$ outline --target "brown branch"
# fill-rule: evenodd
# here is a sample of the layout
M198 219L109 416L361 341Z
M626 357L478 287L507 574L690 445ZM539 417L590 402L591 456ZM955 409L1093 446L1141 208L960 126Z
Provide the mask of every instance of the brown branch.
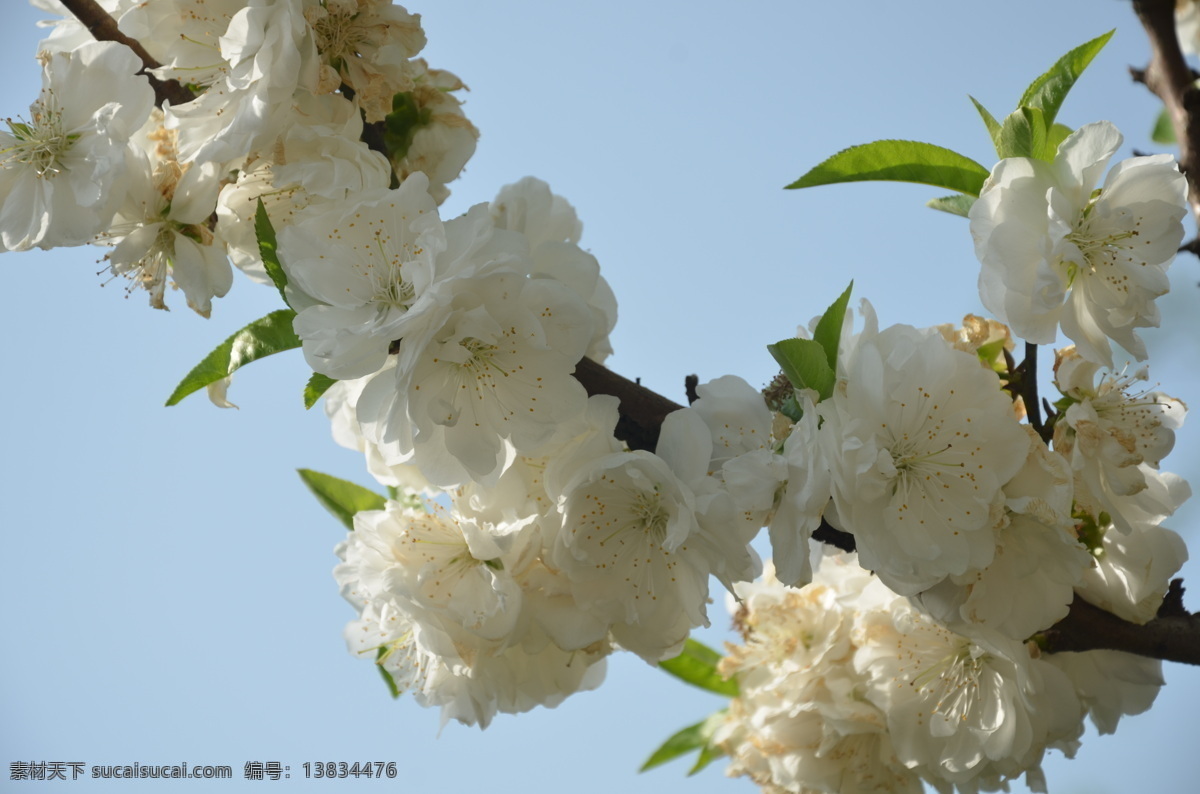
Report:
M654 450L657 445L662 422L668 414L683 407L634 382L627 379L584 357L576 367L575 378L583 384L589 395L603 394L617 396L620 400L620 416L615 433L616 437L625 442L633 449Z
M1200 614L1161 614L1143 625L1131 623L1091 604L1076 595L1067 617L1043 633L1042 649L1049 652L1082 651L1104 649L1121 651L1158 659L1200 665Z
M144 64L140 73L146 76L155 94L157 106L162 107L165 102L175 105L185 104L196 97L193 93L175 80L161 81L148 71L162 65L148 53L138 41L127 36L120 31L114 19L100 6L93 0L61 0L64 6L88 29L96 40L117 42L129 47Z
M811 537L816 540L846 552L856 552L856 544L855 537L850 533L835 528L822 517L820 524Z
M1200 220L1200 90L1196 87L1194 74L1186 62L1179 44L1175 24L1175 0L1133 0L1133 7L1148 36L1153 56L1145 70L1131 70L1132 79L1143 84L1163 101L1172 123L1179 149L1179 159L1181 170L1187 178L1189 189L1189 201L1194 217Z
M1038 345L1030 342L1025 342L1025 356L1020 367L1019 386L1027 417L1030 425L1043 441L1048 444L1052 438L1053 430L1042 423L1041 417L1038 390L1037 353Z

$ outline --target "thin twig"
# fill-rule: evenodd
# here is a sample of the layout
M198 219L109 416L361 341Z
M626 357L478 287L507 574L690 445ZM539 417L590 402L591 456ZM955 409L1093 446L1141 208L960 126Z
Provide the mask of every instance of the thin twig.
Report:
M1041 405L1039 400L1038 391L1037 352L1038 347L1035 343L1025 342L1025 357L1020 366L1020 391L1030 425L1047 444L1051 440L1052 430L1043 423L1041 416Z
M173 105L185 104L196 97L193 93L175 80L160 80L148 71L158 68L162 65L148 53L138 41L127 36L120 31L115 20L94 0L61 0L64 6L85 26L98 41L110 41L120 43L130 48L144 64L140 73L145 75L154 91L157 105L161 107L167 102Z

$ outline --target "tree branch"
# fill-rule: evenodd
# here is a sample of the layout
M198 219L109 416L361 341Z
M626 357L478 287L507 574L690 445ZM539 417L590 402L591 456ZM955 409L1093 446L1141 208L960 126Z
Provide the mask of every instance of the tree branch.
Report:
M668 414L684 407L652 391L611 371L584 357L576 366L574 377L582 383L589 395L603 394L617 396L620 400L620 416L615 433L617 438L627 443L631 449L654 450L657 445L662 422Z
M1025 357L1020 366L1018 380L1020 392L1029 424L1044 442L1049 443L1053 435L1053 428L1043 423L1040 411L1038 388L1037 353L1038 345L1030 342L1025 342Z
M1200 614L1164 614L1162 609L1159 615L1144 625L1131 623L1091 604L1077 595L1072 603L1067 617L1043 633L1043 649L1049 652L1080 651L1103 649L1123 651L1157 659L1200 665Z
M162 107L165 102L175 105L185 104L195 98L194 94L175 80L161 81L148 71L162 66L142 46L138 41L127 36L120 31L114 19L94 0L61 0L64 6L88 29L96 40L117 42L129 47L144 64L140 73L146 76L155 94L157 106Z
M1175 0L1133 0L1133 7L1148 36L1153 56L1145 70L1131 70L1132 79L1143 84L1164 102L1179 146L1179 163L1189 185L1189 202L1195 219L1200 220L1200 89L1196 88L1194 75L1185 60L1178 41L1175 23Z

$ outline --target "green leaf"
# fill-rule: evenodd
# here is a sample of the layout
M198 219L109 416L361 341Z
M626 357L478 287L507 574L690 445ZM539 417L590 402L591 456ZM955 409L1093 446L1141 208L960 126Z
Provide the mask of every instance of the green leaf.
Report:
M1045 149L1048 136L1048 130L1043 112L1037 108L1021 107L1006 117L1001 129L998 153L1001 158L1021 157L1045 159ZM1050 159L1054 159L1052 151Z
M314 373L306 385L304 391L304 404L306 409L310 409L331 386L338 381L320 373Z
M726 755L725 751L721 747L710 744L706 742L700 749L697 760L687 774L689 777L693 776L704 769L714 761Z
M685 728L672 735L648 758L640 768L638 772L644 772L668 762L686 754L693 750L704 746L705 740L701 733L707 721L705 720Z
M353 531L354 515L359 511L383 509L387 500L377 493L351 482L325 474L306 469L299 469L298 473L305 484L324 507L344 524L346 528Z
M856 181L899 181L927 184L977 196L989 172L983 166L971 159L945 148L926 143L895 140L884 140L848 148L830 157L787 187L793 189Z
M976 200L975 197L957 194L933 199L926 202L927 207L947 213L964 217L968 217L969 210Z
M376 662L376 666L386 684L393 699L399 698L402 693L401 689L397 685L393 677L382 664L383 659L390 653L390 649L385 646L381 646L377 649Z
M723 678L717 670L717 666L722 658L718 652L689 637L685 643L684 650L679 656L659 663L660 668L680 679L695 686L717 694L732 697L738 695L738 686L736 680Z
M255 229L260 255L266 271L286 304L290 306L287 300L285 289L288 282L287 277L278 258L276 234L261 198L258 198L255 217Z
M794 393L786 398L782 405L777 410L793 422L799 422L803 416L803 411Z
M847 307L853 287L853 280L847 288L824 313L818 322L813 335L814 339L824 350L830 368L835 374L837 369L838 349Z
M302 342L294 333L291 323L296 313L290 309L282 309L271 313L249 324L231 336L190 371L179 384L166 402L167 406L175 405L192 393L228 376L241 367L254 361L279 352L300 347Z
M982 363L995 371L999 373L1004 373L1008 370L1002 354L1005 344L1005 339L1001 338L992 341L980 346L976 350L977 356Z
M813 340L793 339L783 340L767 347L785 374L795 387L812 389L817 392L822 400L831 395L836 379L835 370L829 366L825 350L820 343Z
M1051 128L1048 135L1046 143L1046 149L1049 155L1047 159L1052 160L1056 154L1058 149L1062 142L1074 132L1071 128L1056 122Z
M714 760L724 755L723 750L710 744L712 736L725 717L725 709L711 715L702 721L682 729L667 739L647 760L638 771L644 772L687 754L693 750L700 749L700 757L688 773L689 776L694 775Z
M394 95L392 103L392 112L384 118L384 143L393 162L401 160L405 157L418 129L430 123L432 116L432 109L419 105L412 93L406 92Z
M1050 69L1032 82L1019 101L1018 107L1038 108L1043 114L1047 129L1053 124L1064 100L1078 78L1114 34L1114 29L1073 49L1060 58Z
M999 152L1001 125L991 113L977 100L972 96L968 96L984 122L994 146Z
M1175 133L1173 124L1165 105L1157 117L1151 132L1151 140L1156 143L1166 145L1172 145L1178 142Z

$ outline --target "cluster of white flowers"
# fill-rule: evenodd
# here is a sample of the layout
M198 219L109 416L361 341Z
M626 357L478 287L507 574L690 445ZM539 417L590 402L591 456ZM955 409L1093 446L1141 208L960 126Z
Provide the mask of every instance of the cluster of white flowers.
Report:
M750 776L768 792L921 792L925 782L941 793L1007 790L1007 781L1023 776L1032 790L1046 791L1040 765L1047 748L1074 755L1088 713L1101 731L1112 732L1121 716L1149 709L1162 683L1161 662L1115 651L1042 655L1035 644L960 634L952 631L862 569L852 554L830 554L821 559L811 583L799 589L782 585L769 571L761 582L737 587L742 602L731 605L745 644L731 647L720 669L741 687L714 733L713 741L732 757L729 773Z
M1114 652L1041 655L1038 635L1063 619L1077 596L1137 624L1151 621L1186 553L1177 534L1161 525L1190 494L1186 482L1159 469L1186 411L1183 403L1114 370L1113 342L1141 360L1148 356L1134 329L1153 325L1186 213L1184 180L1169 156L1131 158L1099 178L1122 139L1110 123L1089 124L1064 139L1053 162L1011 157L997 165L970 212L983 302L1002 322L969 316L961 328L879 327L867 301L842 321L829 391L795 389L773 402L732 375L698 386L694 404L667 416L653 452L618 440L618 398L588 394L574 374L582 359L605 360L618 309L570 204L537 179L527 178L448 221L438 211L478 137L454 95L462 81L417 57L426 42L418 17L386 0L108 0L104 7L162 63L155 75L188 85L195 99L157 108L140 62L121 44L96 42L70 18L56 24L42 51L44 88L25 119L0 134L0 241L5 249L102 244L112 273L129 277L161 309L172 282L201 315L232 286L231 261L256 280L281 285L306 362L330 381L325 404L337 442L364 453L369 472L397 498L356 515L334 576L359 615L346 629L350 651L378 663L394 683L449 719L486 726L497 712L521 712L599 685L609 653L622 648L653 664L678 656L693 628L707 624L710 576L741 597L735 608L745 641L721 665L741 688L716 736L733 766L773 791L824 792L991 790L1022 774L1037 788L1045 750L1074 751L1086 713L1106 732L1124 715L1148 709L1160 685L1159 663ZM1041 408L1021 402L1011 336L1039 345L1055 342L1059 327L1076 345L1058 352L1053 428L1021 421ZM260 201L276 230L282 279L261 260L255 217ZM852 538L857 555L815 556L809 539L823 524ZM762 566L750 542L767 526L775 565L757 585ZM367 125L382 140L386 155L362 142Z
M417 55L426 42L419 18L386 0L105 0L102 4L126 34L138 39L160 64L155 76L179 81L196 95L193 100L152 110L155 98L137 57L124 45L97 41L71 16L58 20L42 44L43 88L27 119L9 120L0 135L0 251L91 244L113 247L106 257L112 272L149 291L152 306L166 309L166 286L181 288L190 307L207 317L213 298L224 296L233 282L230 262L265 281L253 225L254 210L261 198L275 226L287 226L303 207L341 202L422 171L430 194L440 203L474 149L478 134L453 95L465 86L453 74L431 68ZM361 141L364 124L382 124L389 138L391 160ZM67 14L54 0L42 0L47 12Z

